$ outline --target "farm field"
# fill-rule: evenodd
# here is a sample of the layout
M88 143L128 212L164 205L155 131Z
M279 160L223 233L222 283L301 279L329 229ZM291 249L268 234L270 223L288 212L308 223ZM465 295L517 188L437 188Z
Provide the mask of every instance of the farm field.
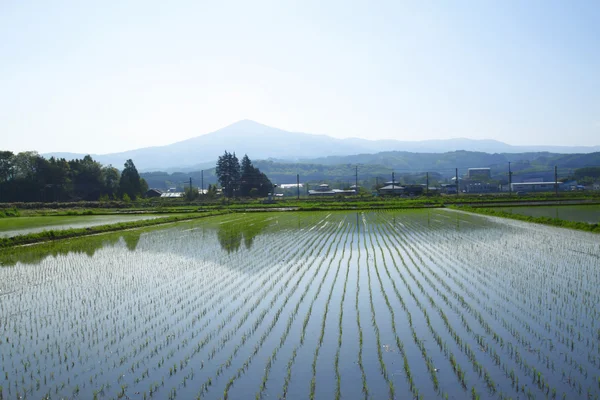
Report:
M11 249L0 254L0 398L62 398L221 398L236 399L259 398L319 399L392 398L552 398L600 398L600 242L594 234L442 209L362 212L296 212L233 214L164 226Z
M545 217L577 222L596 223L596 224L600 223L600 205L566 205L562 206L538 206L500 207L494 208L500 211L534 217Z
M164 215L155 215L148 214L144 215L95 215L73 216L41 216L0 218L0 237L9 237L24 234L41 232L45 230L60 230L76 228L85 228L95 226L157 218L164 217Z

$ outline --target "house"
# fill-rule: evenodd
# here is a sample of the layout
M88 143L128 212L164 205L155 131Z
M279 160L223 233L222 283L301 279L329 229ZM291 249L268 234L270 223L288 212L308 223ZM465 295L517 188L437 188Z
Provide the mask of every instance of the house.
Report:
M161 197L162 193L162 191L161 190L152 188L153 189L149 189L145 194L145 197L148 198L154 198Z
M302 183L296 184L298 183L295 183L291 184L279 184L278 187L282 189L296 189L297 187L302 188L303 188L303 184Z
M388 185L382 187L378 189L379 194L382 195L401 195L405 194L405 187L401 186L396 183Z
M456 184L454 183L450 183L452 184L441 184L441 192L447 194L456 194L457 192Z
M180 198L184 197L184 193L182 192L172 192L168 191L170 192L162 193L160 197L163 198Z
M346 195L354 195L356 191L352 190L331 189L328 184L320 184L314 189L308 191L308 196L325 196Z

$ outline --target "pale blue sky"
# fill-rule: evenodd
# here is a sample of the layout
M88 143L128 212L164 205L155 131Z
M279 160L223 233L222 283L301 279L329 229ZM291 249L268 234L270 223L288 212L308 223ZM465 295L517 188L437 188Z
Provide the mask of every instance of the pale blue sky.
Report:
M600 1L589 1L371 1L154 1L0 0L0 126L2 149L104 153L171 143L210 132L245 118L282 129L344 137L410 140L454 138L497 139L511 144L600 145Z

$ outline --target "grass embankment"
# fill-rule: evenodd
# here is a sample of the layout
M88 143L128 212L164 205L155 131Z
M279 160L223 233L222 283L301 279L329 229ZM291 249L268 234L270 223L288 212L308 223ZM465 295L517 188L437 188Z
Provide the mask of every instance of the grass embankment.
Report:
M470 212L485 215L507 218L523 221L573 229L596 233L600 233L600 224L593 224L582 222L570 221L547 217L535 217L518 214L515 214L491 208L484 208L465 206L459 207L453 206L452 209Z
M80 228L60 230L51 230L35 233L20 235L4 238L0 238L0 248L5 248L13 246L36 243L40 242L70 238L128 229L144 227L200 218L223 214L228 211L211 211L213 212L193 213L189 214L127 222L95 226L84 228Z
M344 210L378 208L391 208L441 207L456 204L482 204L502 203L511 204L515 203L546 202L550 203L563 202L600 203L600 192L561 192L558 197L553 193L534 193L521 196L511 195L507 193L479 194L460 193L459 195L437 195L414 197L376 197L367 195L343 197L339 196L329 197L302 197L298 200L294 197L278 198L270 203L264 203L262 199L229 199L223 198L188 201L184 199L145 199L129 202L118 201L100 202L29 203L0 203L0 214L16 212L22 216L45 215L93 215L123 213L165 213L219 210L297 208L303 210Z

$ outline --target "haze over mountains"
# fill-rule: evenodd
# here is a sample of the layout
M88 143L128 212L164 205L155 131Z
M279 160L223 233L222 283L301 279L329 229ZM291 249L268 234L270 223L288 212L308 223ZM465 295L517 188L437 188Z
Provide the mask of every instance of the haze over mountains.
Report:
M275 159L296 162L332 156L345 156L392 151L399 151L425 153L440 153L461 150L495 153L551 152L556 153L590 153L600 151L600 146L514 146L495 140L477 140L460 138L447 140L404 141L388 140L370 140L355 138L339 139L328 136L285 131L248 120L242 120L217 131L165 146L149 147L117 153L100 155L92 153L93 158L105 165L111 164L120 169L126 159L132 159L139 171L174 171L195 170L214 167L216 160L226 150L235 151L239 158L247 153L252 160L267 159ZM42 154L46 157L82 158L85 154L57 152Z

